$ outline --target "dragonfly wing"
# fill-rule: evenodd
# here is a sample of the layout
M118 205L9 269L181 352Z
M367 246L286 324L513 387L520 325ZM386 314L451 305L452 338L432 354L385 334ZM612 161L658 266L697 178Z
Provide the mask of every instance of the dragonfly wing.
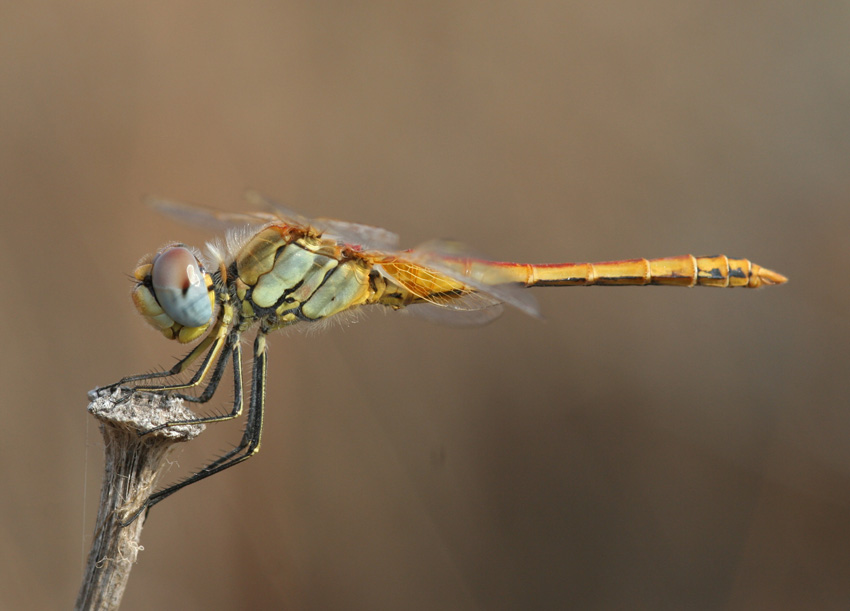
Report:
M315 226L322 231L326 236L335 238L340 242L352 246L359 246L364 250L393 251L399 248L399 235L382 228L332 219L321 218L315 220Z
M248 191L245 198L252 206L268 210L285 223L305 229L311 228L346 245L366 250L392 251L398 248L400 238L395 234L382 228L332 219L322 218L312 219L304 216L285 206L254 191Z
M434 240L414 248L409 254L407 258L423 266L430 268L471 288L480 298L485 296L495 301L508 304L534 317L540 317L536 299L510 276L500 271L499 267L486 258L473 253L465 246L456 242L443 240Z
M410 305L403 311L432 322L452 326L473 326L487 324L500 316L504 310L500 302L495 302L490 306L482 308L480 302L470 306L466 309L460 308L449 308L444 305L431 302ZM454 301L461 302L467 297L460 297Z
M431 321L457 326L480 325L492 321L502 313L503 308L499 298L479 292L457 280L427 267L402 259L395 259L376 266L377 270L390 280L420 298L423 302L412 304L405 311Z
M249 205L258 209L266 209L278 219L282 220L288 225L298 227L302 229L308 229L315 226L314 222L310 218L306 217L276 201L272 200L257 192L249 189L245 194L245 198Z
M209 207L166 199L150 195L145 201L147 205L164 215L186 224L207 229L213 232L220 233L227 230L248 225L260 226L272 220L272 216L261 213L252 214L220 211Z
M486 293L482 293L454 278L430 268L403 258L393 256L375 266L376 270L392 282L407 290L423 301L410 305L410 312L433 321L459 325L482 324L490 321L499 316L502 311L502 306L499 299Z

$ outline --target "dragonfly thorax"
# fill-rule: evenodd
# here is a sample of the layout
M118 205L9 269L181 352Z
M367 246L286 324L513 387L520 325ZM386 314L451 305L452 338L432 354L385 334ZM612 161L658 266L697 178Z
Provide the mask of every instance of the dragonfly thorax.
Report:
M266 318L273 327L286 326L301 321L316 321L368 302L375 291L370 281L371 264L356 253L340 246L336 241L294 231L286 226L273 224L260 231L236 253L234 264L236 276L232 281L235 288L236 305L240 308L243 319Z

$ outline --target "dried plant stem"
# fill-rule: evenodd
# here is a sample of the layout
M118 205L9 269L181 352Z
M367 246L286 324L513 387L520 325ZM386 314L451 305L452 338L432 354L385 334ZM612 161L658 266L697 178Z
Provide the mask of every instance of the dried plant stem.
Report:
M184 407L182 400L151 393L134 393L128 400L126 391L92 395L88 410L99 420L105 446L105 467L98 513L92 543L82 584L75 606L77 610L111 610L119 607L132 567L141 548L139 542L145 519L144 513L127 527L121 526L150 496L162 472L168 468L167 456L175 444L190 440L204 430L203 425L169 427L143 436L138 434L167 422L195 417L194 413Z

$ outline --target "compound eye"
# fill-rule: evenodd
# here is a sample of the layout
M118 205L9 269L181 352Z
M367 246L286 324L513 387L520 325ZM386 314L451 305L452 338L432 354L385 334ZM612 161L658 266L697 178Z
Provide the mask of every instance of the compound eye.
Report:
M212 306L203 272L196 257L185 247L174 246L161 251L153 262L152 277L153 290L156 298L163 310L176 322L187 327L197 327L207 324L212 316Z

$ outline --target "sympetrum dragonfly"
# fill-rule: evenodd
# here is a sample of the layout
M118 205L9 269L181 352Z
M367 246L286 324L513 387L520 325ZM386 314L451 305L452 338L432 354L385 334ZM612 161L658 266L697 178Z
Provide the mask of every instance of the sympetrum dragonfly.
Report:
M126 377L105 389L183 374L197 361L201 362L188 381L171 384L133 386L127 391L172 392L206 386L199 394L178 394L185 400L202 404L213 397L229 361L233 363L235 401L229 414L170 422L148 432L175 425L219 422L240 417L243 407L241 338L248 329L257 326L246 430L237 446L186 479L151 495L127 522L181 488L240 463L258 452L262 432L266 373L266 337L271 331L300 323L313 323L369 305L383 305L397 310L411 306L427 317L462 324L478 324L494 319L504 302L532 315L537 315L535 300L523 288L535 286L644 285L752 287L785 283L786 277L745 260L722 255L698 257L690 255L656 259L638 259L596 263L532 264L496 262L473 256L454 243L437 241L409 250L398 250L398 236L379 228L326 219L308 220L254 193L248 193L249 203L270 211L249 214L229 213L163 200L153 200L151 204L165 214L194 223L227 230L226 241L209 244L206 256L178 242L142 259L134 273L133 301L141 315L168 338L187 344L203 337L199 344L169 370Z

